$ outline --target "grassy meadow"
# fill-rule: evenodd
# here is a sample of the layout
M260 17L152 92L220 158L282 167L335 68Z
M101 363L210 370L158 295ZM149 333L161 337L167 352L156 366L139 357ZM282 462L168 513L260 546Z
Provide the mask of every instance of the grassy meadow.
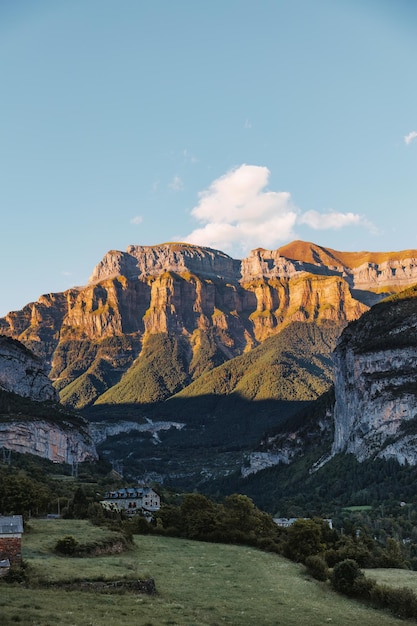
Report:
M383 584L395 588L399 588L406 587L417 593L417 572L403 569L387 568L377 568L373 569L368 569L363 571L368 578L374 579L379 584Z
M70 535L83 542L101 539L106 532L84 521L64 520L31 520L32 530L24 535L23 555L29 566L32 589L18 584L0 583L0 623L4 626L20 623L29 626L98 626L108 624L115 626L157 626L168 625L189 626L230 624L237 626L309 625L318 626L323 624L381 626L407 624L386 613L369 608L335 593L328 586L307 576L303 567L275 555L246 547L206 543L173 538L150 536L135 536L135 548L122 554L78 559L55 556L52 551L57 539ZM119 594L61 590L37 585L62 581L134 578L155 578L157 594L152 596L129 593Z

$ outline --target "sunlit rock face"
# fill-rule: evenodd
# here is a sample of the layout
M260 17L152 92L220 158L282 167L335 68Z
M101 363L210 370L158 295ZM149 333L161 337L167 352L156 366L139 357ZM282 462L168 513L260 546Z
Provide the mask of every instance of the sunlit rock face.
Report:
M401 463L417 464L417 291L412 287L402 295L375 306L359 320L349 325L342 334L334 355L335 389L335 433L332 453L342 452L353 453L360 461L376 456L382 458L395 458Z
M0 333L19 340L43 360L51 380L65 403L78 408L95 402L142 360L149 338L159 334L177 338L181 343L184 378L187 384L205 369L207 344L211 351L211 364L216 365L250 350L295 321L322 323L330 320L343 328L350 321L358 318L372 305L383 297L417 281L416 252L384 253L345 253L298 241L273 251L254 249L244 260L237 260L220 251L188 244L170 243L153 246L129 246L126 252L110 250L95 268L87 285L72 288L63 293L49 294L0 319Z
M109 251L95 268L88 283L92 283L124 274L128 278L138 278L150 275L158 275L166 271L180 273L189 272L212 278L220 277L224 280L234 280L239 276L240 268L240 261L234 259L220 251L189 244L175 243L168 243L154 246L140 246L132 245L128 247L125 253L117 251Z

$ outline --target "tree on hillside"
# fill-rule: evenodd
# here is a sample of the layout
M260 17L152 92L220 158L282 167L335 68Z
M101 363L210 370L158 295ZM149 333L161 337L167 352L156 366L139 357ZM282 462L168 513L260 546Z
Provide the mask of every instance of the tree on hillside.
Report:
M0 511L4 514L18 514L28 516L31 514L45 513L51 500L52 495L49 489L41 483L31 479L20 472L15 474L5 470L0 472Z
M287 538L284 544L284 555L293 560L299 562L304 562L308 557L322 553L330 545L324 540L327 534L327 530L330 530L328 524L322 520L316 519L298 519L287 529Z
M189 494L184 497L180 507L180 511L182 520L182 527L185 534L188 538L197 539L204 539L208 538L217 530L219 521L218 506L201 494Z

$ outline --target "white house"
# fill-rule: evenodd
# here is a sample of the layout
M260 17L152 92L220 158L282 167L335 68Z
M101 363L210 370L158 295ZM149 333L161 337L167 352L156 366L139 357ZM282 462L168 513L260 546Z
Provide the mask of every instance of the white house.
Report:
M298 519L307 520L310 518L273 518L273 521L279 526L285 528L287 528L293 525ZM330 529L333 529L333 526L332 519L328 518L324 518L323 521L324 521L328 524Z
M106 493L104 499L101 503L103 507L108 510L118 511L122 511L129 515L133 515L140 512L146 514L152 514L160 509L160 495L150 487L140 486L136 487L119 489Z

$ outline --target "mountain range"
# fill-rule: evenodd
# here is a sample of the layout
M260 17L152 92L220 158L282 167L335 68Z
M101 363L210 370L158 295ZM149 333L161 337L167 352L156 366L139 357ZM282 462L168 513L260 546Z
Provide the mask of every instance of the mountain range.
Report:
M188 488L234 472L255 472L270 464L289 463L313 440L324 441L320 433L328 433L330 443L321 462L342 451L355 454L360 461L375 454L413 463L414 373L414 290L406 290L417 282L417 251L385 252L341 252L297 240L276 250L255 249L243 260L234 259L220 251L181 243L168 243L155 246L130 246L125 252L109 251L95 268L87 285L44 296L0 319L0 333L21 343L42 361L49 379L66 410L76 410L91 422L99 450L107 458L124 462L131 476L144 474ZM316 400L331 390L334 381L336 399L313 424L305 416Z

